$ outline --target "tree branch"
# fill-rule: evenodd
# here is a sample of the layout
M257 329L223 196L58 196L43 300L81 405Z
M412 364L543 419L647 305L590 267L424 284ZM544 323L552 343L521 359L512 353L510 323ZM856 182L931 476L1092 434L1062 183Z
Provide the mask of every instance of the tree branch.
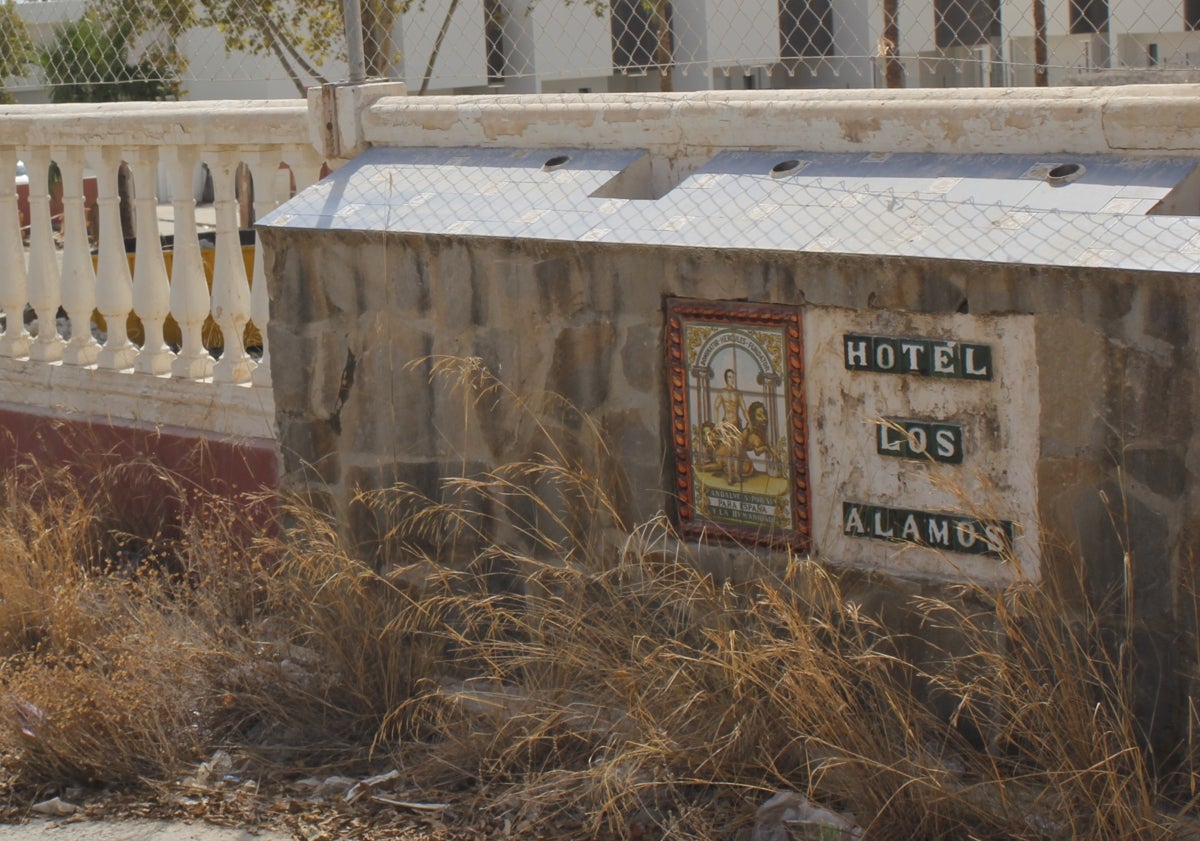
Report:
M443 21L429 58L418 95L424 95L427 91L435 64L443 42L447 34L452 17L460 0L451 0L449 8Z
M325 84L329 81L297 51L291 41L280 34L278 28L273 25L266 15L260 13L258 16L265 34L288 52L297 65L312 79L321 84Z

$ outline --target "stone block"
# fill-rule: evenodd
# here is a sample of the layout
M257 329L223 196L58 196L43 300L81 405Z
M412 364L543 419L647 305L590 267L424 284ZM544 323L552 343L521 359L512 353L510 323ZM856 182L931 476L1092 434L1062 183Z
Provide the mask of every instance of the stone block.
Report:
M324 251L314 244L308 236L289 244L286 264L283 268L288 277L287 294L281 296L278 301L272 300L271 318L290 324L300 325L325 320L331 312L323 290L327 268ZM299 233L285 233L288 238L299 237Z
M430 507L421 497L436 499L440 484L441 467L435 462L386 462L373 467L353 466L345 470L344 495L346 536L357 555L378 568L391 564L410 562L414 559L408 549L410 543L420 546L420 530L414 518Z
M1130 440L1146 439L1168 441L1187 441L1192 435L1194 412L1195 376L1187 365L1179 367L1151 353L1129 350L1121 355L1109 395L1110 408L1109 421L1116 436L1114 443L1118 449ZM1191 388L1184 388L1189 379L1193 384Z
M267 325L271 352L271 380L276 410L281 413L302 411L309 408L309 388L311 381L311 373L308 367L314 359L316 341L300 334L294 325L273 320Z
M308 408L314 418L329 419L339 416L353 382L357 362L349 347L347 337L330 329L319 334L312 344L308 365Z
M432 264L432 282L430 286L430 298L432 302L432 314L440 327L447 331L458 331L468 327L480 324L487 309L486 289L488 280L485 268L479 265L477 254L468 242L443 242L437 250L436 258Z
M663 368L664 362L664 355L661 343L662 333L661 325L655 324L638 323L624 330L621 339L620 355L622 372L626 386L644 394L658 393L664 378Z
M347 314L354 316L360 311L359 298L360 275L358 269L358 264L365 252L372 252L372 256L377 257L380 250L377 245L364 241L363 235L354 235L352 244L348 243L321 253L320 259L322 263L321 286L325 304L330 312Z
M336 485L340 480L340 440L327 420L313 420L297 412L290 411L277 413L279 429L279 446L286 462L300 475L304 476L307 480L329 485Z
M1061 269L1047 269L1048 279L1052 285L1068 290L1072 299L1077 302L1077 309L1065 311L1089 323L1100 325L1113 335L1123 335L1127 325L1132 324L1138 285L1109 273L1101 274L1086 271Z
M1035 325L1042 415L1040 423L1044 449L1049 449L1053 455L1072 453L1095 443L1095 427L1103 412L1102 402L1106 392L1108 350L1104 337L1091 327L1071 318L1047 318L1037 318Z
M1098 488L1084 490L1075 498L1074 513L1080 556L1090 597L1094 605L1116 597L1123 597L1132 582L1136 616L1154 619L1169 615L1172 607L1175 576L1173 560L1168 553L1170 523L1164 512L1156 510L1111 479ZM1133 581L1128 581L1126 569L1126 550Z
M1191 475L1184 462L1183 454L1176 447L1128 446L1123 451L1124 467L1130 477L1137 481L1156 494L1173 499L1180 497L1186 488Z
M416 315L426 315L432 309L431 293L433 282L432 256L429 250L415 237L388 236L382 257L384 263L379 273L383 278L382 290L378 289L379 281L367 266L363 266L364 282L371 290L367 297L369 305L373 306L372 300L382 292L386 307Z
M698 293L676 279L677 270L672 261L664 259L665 255L646 248L621 249L616 254L605 250L602 261L598 256L591 267L594 274L594 284L607 284L614 297L612 307L614 311L661 325L662 298L666 295L694 296Z
M561 330L556 338L546 388L551 392L561 395L579 410L589 412L603 405L609 398L612 387L612 359L615 347L616 329L610 321L597 320L578 327L569 327Z
M407 327L403 319L379 313L370 320L370 327L355 336L358 354L355 358L353 381L343 392L340 407L340 421L346 448L350 451L400 459L432 454L436 421L427 365L411 365L428 357L432 349L432 337L424 332Z
M1177 632L1157 630L1138 626L1131 631L1133 653L1129 656L1133 667L1133 714L1151 748L1160 757L1172 756L1187 739L1188 706L1189 702L1187 695L1188 683Z
M1192 321L1189 315L1188 298L1176 289L1164 285L1148 284L1144 294L1145 304L1144 330L1148 335L1166 342L1175 348L1182 351L1190 341L1190 325Z
M570 319L588 308L591 302L588 286L583 274L578 269L573 258L555 256L535 260L531 266L536 287L537 305L540 312ZM603 282L596 278L589 278L593 282Z
M645 518L648 513L664 509L664 489L671 486L667 476L668 466L672 457L667 439L660 435L657 414L648 419L635 409L604 413L602 421L602 429L612 456L620 466L621 514L628 521L632 522Z

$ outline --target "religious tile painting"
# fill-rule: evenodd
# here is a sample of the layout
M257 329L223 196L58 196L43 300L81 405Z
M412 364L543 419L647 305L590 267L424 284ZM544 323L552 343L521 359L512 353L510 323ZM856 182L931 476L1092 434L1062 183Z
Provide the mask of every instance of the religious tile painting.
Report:
M676 489L680 524L685 534L737 541L808 548L810 537L801 313L794 307L669 299L667 303L667 336L672 432L676 463Z

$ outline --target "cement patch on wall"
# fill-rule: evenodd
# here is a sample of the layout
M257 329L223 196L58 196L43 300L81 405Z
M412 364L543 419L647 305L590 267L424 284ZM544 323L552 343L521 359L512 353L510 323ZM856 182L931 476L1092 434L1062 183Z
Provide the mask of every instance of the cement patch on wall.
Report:
M1015 524L1014 552L1024 576L1037 577L1039 535L1036 479L1040 414L1033 316L930 315L891 311L807 307L804 314L813 539L819 555L844 564L884 568L897 574L991 582L1010 580L1015 572L1007 558L931 549L901 542L899 527L893 540L854 535L844 522L844 504L850 502ZM923 340L976 343L990 347L993 377L989 380L847 369L844 337L862 334ZM940 461L932 439L927 454L880 454L880 434L892 448L900 449L902 433L885 425L886 418L921 421L961 430L960 464Z

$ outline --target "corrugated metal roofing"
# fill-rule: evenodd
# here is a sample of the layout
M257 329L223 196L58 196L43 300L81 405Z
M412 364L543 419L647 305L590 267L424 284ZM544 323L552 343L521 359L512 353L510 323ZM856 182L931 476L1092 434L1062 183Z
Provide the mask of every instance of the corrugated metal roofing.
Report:
M370 230L432 234L680 246L914 256L992 262L1105 267L1180 272L1200 272L1200 217L1145 215L1200 166L1198 159L1079 156L887 154L783 152L723 152L658 200L611 198L604 186L645 156L641 150L375 148L260 220L266 226L319 230ZM1067 163L1080 169L1057 184L1046 173Z

